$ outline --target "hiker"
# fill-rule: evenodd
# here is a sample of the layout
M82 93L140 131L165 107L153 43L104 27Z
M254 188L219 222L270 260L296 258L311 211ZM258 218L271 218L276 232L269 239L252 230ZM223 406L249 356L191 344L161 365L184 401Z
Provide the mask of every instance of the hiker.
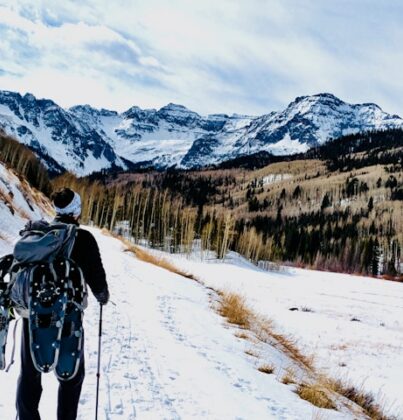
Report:
M42 392L41 379L41 373L36 370L32 360L30 348L29 321L24 318L23 323L21 350L21 373L18 381L16 406L19 420L40 420L38 408ZM102 305L108 304L109 292L106 277L97 243L92 234L85 230L78 228L75 241L70 258L76 262L83 272L84 278L98 302ZM85 373L83 351L77 373L73 378L67 381L59 381L57 420L76 420L80 395ZM79 220L81 213L81 197L71 189L65 188L53 194L52 198L56 212L55 222L79 225Z

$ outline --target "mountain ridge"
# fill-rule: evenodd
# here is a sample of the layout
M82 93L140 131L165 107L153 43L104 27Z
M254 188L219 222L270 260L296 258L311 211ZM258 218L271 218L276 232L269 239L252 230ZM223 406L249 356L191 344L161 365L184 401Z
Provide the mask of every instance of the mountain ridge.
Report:
M217 114L201 115L180 104L170 103L158 109L143 109L135 105L122 113L104 108L98 109L88 105L78 105L65 109L49 99L38 99L30 93L24 95L9 91L0 91L0 128L31 148L45 163L52 173L60 173L63 169L71 171L80 176L114 167L129 168L131 164L146 162L149 166L161 169L174 166L181 168L194 168L217 164L242 156L264 151L277 155L300 153L334 138L363 131L403 127L403 119L396 115L387 113L374 103L348 104L330 93L296 97L283 111L272 111L260 116Z

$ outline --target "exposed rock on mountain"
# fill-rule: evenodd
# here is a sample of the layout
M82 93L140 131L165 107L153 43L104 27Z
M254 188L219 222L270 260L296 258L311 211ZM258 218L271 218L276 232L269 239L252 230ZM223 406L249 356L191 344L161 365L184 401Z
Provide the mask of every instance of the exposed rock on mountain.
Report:
M332 138L367 130L403 127L403 121L399 116L387 114L374 104L348 104L328 93L296 98L285 110L256 117L240 115L212 114L205 118L181 105L169 104L158 110L133 107L122 113L110 110L93 108L88 105L75 106L69 109L63 109L51 100L37 99L31 94L22 95L12 92L0 91L0 127L36 152L52 172L60 172L65 169L80 175L114 167L127 168L130 163L141 163L158 168L163 168L175 165L183 168L199 167L262 151L279 155L303 152Z

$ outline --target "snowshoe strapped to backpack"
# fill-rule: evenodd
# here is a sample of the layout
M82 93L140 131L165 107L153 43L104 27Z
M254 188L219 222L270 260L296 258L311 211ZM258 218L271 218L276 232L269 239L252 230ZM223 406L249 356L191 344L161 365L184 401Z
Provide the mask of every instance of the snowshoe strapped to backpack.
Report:
M62 292L56 286L61 286L61 290L67 287L65 283L56 285L55 282L60 284L60 276L65 277L60 269L56 272L56 267L60 267L60 263L69 258L74 245L76 228L75 225L60 223L54 223L50 224L45 221L39 221L37 222L30 222L26 225L24 230L20 232L21 238L15 245L13 254L14 258L13 271L16 272L13 278L13 285L11 291L11 299L15 308L23 317L28 318L29 314L30 298L37 298L44 302L50 302L50 296ZM31 289L36 286L37 296L34 296ZM40 285L33 282L34 276L40 283Z
M31 354L33 362L37 370L41 372L47 372L55 368L58 362L66 310L69 297L74 293L72 279L75 275L74 271L80 271L76 264L69 259L74 244L76 232L76 226L72 224L56 223L48 223L43 221L29 223L21 233L22 238L16 243L14 250L13 283L10 293L10 297L14 306L23 317L28 317L29 323Z
M73 378L78 371L83 351L83 340L84 338L83 323L84 310L87 305L87 291L85 282L80 268L73 264L70 268L70 275L71 287L68 288L68 301L65 314L61 338L60 350L57 365L56 363L55 374L59 380L66 381Z

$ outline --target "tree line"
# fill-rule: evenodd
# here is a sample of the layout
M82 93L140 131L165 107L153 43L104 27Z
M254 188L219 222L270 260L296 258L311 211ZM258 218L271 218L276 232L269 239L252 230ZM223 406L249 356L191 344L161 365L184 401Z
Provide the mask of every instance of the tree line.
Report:
M362 172L346 171L345 160L336 168L331 165L334 145L320 152L326 168L301 177L301 183L283 182L284 187L267 186L259 171L232 169L226 170L182 171L173 169L159 173L97 174L84 178L78 178L67 172L50 183L46 169L29 149L2 133L0 137L0 159L27 178L32 185L49 195L52 189L69 186L80 193L83 198L82 220L108 229L128 232L134 241L171 252L191 252L197 245L202 251L212 250L222 259L230 249L257 263L264 260L283 262L320 269L367 274L386 274L395 278L400 272L402 226L398 216L403 198L401 161L397 160L384 166L377 179L363 177ZM343 147L349 147L351 162L355 162L354 168L372 164L368 151L381 149L392 155L400 150L401 131L392 130L392 134L382 132L351 136L349 140L339 139ZM398 147L385 148L381 140L386 138ZM328 181L345 172L344 181L336 183ZM312 187L317 184L321 178L320 189ZM293 163L287 160L286 167L292 167ZM382 205L385 200L390 204Z
M227 253L230 243L232 219L204 216L202 210L204 197L208 196L208 191L203 191L200 195L186 196L170 189L173 178L172 174L161 180L160 189L146 181L107 185L100 181L93 181L86 179L78 179L74 175L67 173L53 180L53 188L57 189L68 186L81 194L85 199L83 203L82 216L83 221L113 230L123 229L122 220L127 223L123 226L128 229L133 240L138 243L146 243L151 246L170 252L192 252L195 240L199 240L200 245L203 250L209 249L217 252L218 257L222 257ZM208 182L199 184L202 190L206 185L212 188ZM185 187L187 180L181 185Z
M246 190L245 200L248 204L247 212L239 212L239 206L231 206L232 197L224 197L222 192L236 185L235 177L227 174L215 177L210 174L169 171L153 175L149 174L127 182L107 182L79 179L68 173L53 181L54 188L68 185L86 197L83 210L83 219L114 231L123 220L133 239L139 243L146 241L151 246L171 252L191 252L196 242L202 250L214 250L220 258L224 258L228 250L234 250L257 264L261 260L279 261L326 270L374 275L381 274L396 276L400 273L400 243L398 239L399 227L387 212L377 209L371 196L363 207L355 208L333 209L334 193L328 191L324 194L319 209L290 216L287 211L289 201L300 201L304 193L303 187L297 185L290 194L283 188L275 199L266 199L261 202L257 197L263 188L260 182L252 182ZM358 195L367 196L370 187L364 182L351 175L340 189L339 196L351 199ZM378 185L396 191L400 182L390 177L385 180L378 180ZM275 209L275 216L265 214L265 208Z
M0 161L1 161L13 169L19 174L25 177L29 181L31 185L47 195L49 195L51 191L51 186L46 168L31 150L16 140L7 135L0 128Z

